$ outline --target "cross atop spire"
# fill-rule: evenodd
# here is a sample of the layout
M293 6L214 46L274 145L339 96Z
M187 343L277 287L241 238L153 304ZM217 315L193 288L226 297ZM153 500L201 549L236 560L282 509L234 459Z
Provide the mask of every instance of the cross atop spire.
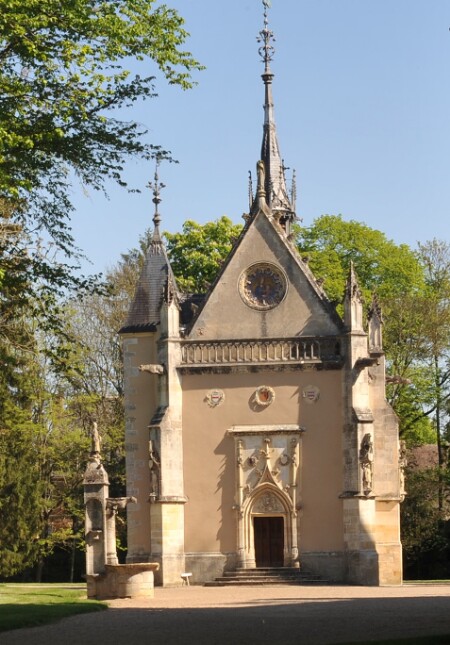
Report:
M273 33L268 26L268 10L271 5L270 0L262 0L264 8L264 28L259 33L257 40L261 45L259 52L261 58L265 65L265 73L270 72L270 64L275 50L272 44L275 40Z
M156 160L156 164L154 176L154 181L148 183L148 187L153 191L153 197L152 201L155 206L155 210L153 218L154 228L152 242L161 243L162 239L160 234L159 225L161 221L161 217L159 211L159 205L162 200L160 194L161 189L165 188L165 184L159 181L158 168L160 163L160 159L157 155Z

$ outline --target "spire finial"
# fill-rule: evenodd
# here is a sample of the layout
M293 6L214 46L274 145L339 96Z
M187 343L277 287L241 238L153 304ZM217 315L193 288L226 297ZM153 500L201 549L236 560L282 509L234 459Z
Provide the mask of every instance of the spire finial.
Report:
M258 51L265 66L265 73L269 72L270 68L270 63L273 58L274 48L272 44L275 40L273 33L269 28L268 17L268 9L270 8L271 4L270 0L261 0L264 8L264 28L259 33L257 40L261 45Z
M153 236L152 241L155 242L162 242L162 241L159 229L159 225L161 221L159 210L159 205L161 201L160 190L165 188L165 184L159 181L158 168L159 168L160 160L159 155L156 158L156 164L154 176L154 182L149 181L148 186L153 192L153 197L152 201L155 206L155 210L153 218L154 228Z

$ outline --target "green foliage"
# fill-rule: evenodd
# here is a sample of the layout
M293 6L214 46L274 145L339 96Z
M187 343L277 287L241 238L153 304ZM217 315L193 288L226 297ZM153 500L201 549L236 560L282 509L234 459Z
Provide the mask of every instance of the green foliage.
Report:
M443 480L448 494L450 491L450 475L448 469L443 471L438 468L429 468L422 470L409 467L406 472L407 494L401 508L401 538L404 552L405 572L408 578L443 578L450 577L450 526L448 521L443 521L438 502L440 488Z
M170 262L178 283L182 291L194 293L204 293L216 277L222 265L242 230L242 226L233 224L229 218L223 216L218 220L201 225L191 220L186 221L183 225L182 232L173 234L165 232Z
M8 577L36 565L40 571L56 549L70 551L83 545L84 511L82 481L90 446L89 432L94 418L98 421L103 440L103 455L110 476L112 496L124 494L123 416L121 359L118 347L115 322L108 299L97 294L61 307L59 323L64 333L56 339L53 333L39 331L29 324L26 307L20 325L28 344L22 347L7 342L7 338L0 339L0 349L9 368L1 372L0 445L0 577ZM54 345L52 352L48 351L48 345Z
M41 533L41 513L44 503L44 486L39 476L38 453L39 442L36 442L35 426L29 419L29 415L6 400L2 407L2 422L0 428L0 576L10 576L35 563L39 555L39 540Z
M114 120L107 116L108 110L130 106L139 99L153 96L153 77L130 73L123 66L130 57L142 62L153 61L169 82L186 88L191 86L190 72L200 67L189 53L181 49L188 35L182 26L184 21L175 11L163 5L158 7L153 0L125 0L103 1L94 4L89 0L75 0L69 3L52 0L0 0L0 160L2 171L0 178L0 193L14 201L29 198L31 192L42 189L62 206L66 199L67 170L73 169L87 185L101 189L105 175L120 181L124 154L148 154L153 150L140 141L142 133L136 124ZM49 208L38 217L41 223L50 228L58 225L56 212ZM43 195L41 202L49 206L47 198ZM59 225L60 240L65 236Z
M376 292L382 298L392 297L405 294L420 288L423 283L423 272L415 253L406 245L397 245L386 237L383 233L355 220L345 221L342 216L324 215L315 220L310 227L301 227L297 239L300 255L309 257L311 268L317 278L325 279L324 288L331 300L342 302L347 276L352 261L366 301L370 303L372 294Z
M95 281L74 274L80 255L73 242L69 225L71 184L74 179L95 190L103 190L108 178L124 185L122 173L126 159L135 155L145 159L166 154L158 147L144 141L144 130L135 123L112 118L112 110L127 108L154 95L154 77L151 66L169 82L186 89L192 85L191 73L201 67L183 47L188 35L177 12L152 0L131 0L58 2L54 0L0 0L0 359L3 367L0 376L0 575L9 576L50 555L56 546L68 546L79 540L83 512L81 483L92 420L96 418L104 438L104 451L111 462L112 494L123 489L123 423L120 358L116 335L106 323L109 313L98 307L102 297ZM129 72L126 68L132 58L142 74ZM73 298L72 312L62 306L68 295Z
M73 208L71 201L72 185L74 179L95 190L104 190L106 180L113 180L124 186L123 168L126 159L137 156L146 159L156 155L166 155L159 147L145 142L143 128L134 122L115 118L112 111L127 109L139 100L154 97L154 77L148 73L152 68L168 81L184 89L192 86L191 73L201 68L184 46L188 35L177 12L152 0L103 0L94 4L91 0L58 1L54 0L0 0L0 218L9 218L21 234L0 239L0 265L4 289L11 295L11 289L47 315L47 325L58 325L57 301L68 291L91 289L95 284L77 274L80 251L74 245L69 223ZM131 73L127 68L131 59L142 73Z

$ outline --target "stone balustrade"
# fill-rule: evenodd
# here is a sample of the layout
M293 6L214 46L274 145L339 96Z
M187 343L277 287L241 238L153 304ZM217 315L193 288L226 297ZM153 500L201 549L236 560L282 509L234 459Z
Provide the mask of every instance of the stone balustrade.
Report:
M309 337L287 339L249 340L195 341L182 341L181 348L181 367L194 366L264 364L306 364L335 363L338 367L342 362L342 343L340 337L329 337L323 338Z

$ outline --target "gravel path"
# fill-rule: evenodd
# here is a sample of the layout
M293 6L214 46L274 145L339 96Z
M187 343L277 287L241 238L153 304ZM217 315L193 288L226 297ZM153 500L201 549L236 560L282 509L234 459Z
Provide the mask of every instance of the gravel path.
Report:
M320 645L357 642L364 640L443 634L450 634L450 585L406 585L402 587L290 586L223 588L187 587L172 589L155 589L155 599L145 601L115 600L110 602L108 611L75 616L49 626L5 632L0 635L0 645L182 645L245 645L249 644Z

